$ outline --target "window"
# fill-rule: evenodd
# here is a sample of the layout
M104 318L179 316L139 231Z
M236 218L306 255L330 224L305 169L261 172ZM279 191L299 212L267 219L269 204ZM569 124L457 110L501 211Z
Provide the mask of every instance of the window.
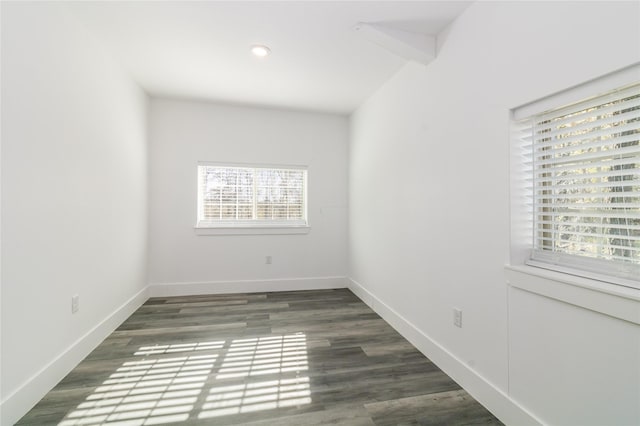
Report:
M528 117L520 122L521 140L529 161L529 185L532 218L532 249L529 264L549 267L553 265L635 280L640 276L640 84L635 83L565 107L548 110Z
M199 164L198 169L198 210L197 227L204 228L227 227L286 227L307 226L306 198L307 170L299 167L282 167L274 168Z

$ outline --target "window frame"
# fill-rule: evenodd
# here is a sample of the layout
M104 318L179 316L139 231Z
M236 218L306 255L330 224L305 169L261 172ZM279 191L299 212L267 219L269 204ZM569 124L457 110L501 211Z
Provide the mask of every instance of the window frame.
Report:
M196 167L196 222L194 228L197 235L255 235L266 234L275 235L298 234L307 234L311 229L308 216L308 167L299 165L241 163L198 161ZM203 205L201 186L201 167L240 168L256 170L260 169L277 170L294 170L303 172L303 182L302 207L303 219L295 221L248 219L209 221L201 220ZM257 202L254 183L252 202L255 213Z
M535 194L533 158L533 141L527 144L524 140L533 136L524 134L522 130L530 125L527 121L548 112L561 109L594 98L613 93L620 89L640 82L640 64L635 64L625 68L554 94L526 104L511 110L510 164L511 168L511 234L510 257L512 266L522 265L546 269L571 276L584 278L633 289L640 289L639 271L640 264L633 262L617 262L583 256L573 256L577 262L567 262L566 254L544 256L534 255L536 232L534 215L539 214L535 209L534 198Z

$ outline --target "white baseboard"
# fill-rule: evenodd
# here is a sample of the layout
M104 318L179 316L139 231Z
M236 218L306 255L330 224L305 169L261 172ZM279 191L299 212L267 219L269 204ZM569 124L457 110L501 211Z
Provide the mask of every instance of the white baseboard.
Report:
M544 423L512 399L505 393L465 364L454 355L431 338L357 282L352 279L348 279L348 288L378 314L397 331L440 368L460 385L504 423L508 425L539 425Z
M0 425L11 425L18 420L116 328L150 297L162 297L203 294L243 293L344 288L348 288L368 305L404 337L423 353L501 420L506 424L523 425L538 425L543 423L506 394L469 367L358 283L346 277L307 278L177 283L151 284L136 294L28 380L19 388L0 402Z
M27 412L111 333L148 299L148 287L145 287L115 310L106 318L77 340L68 348L40 370L13 392L0 402L0 425L11 425L18 421Z
M68 348L0 402L0 425L13 425L112 332L150 297L162 297L207 294L242 293L343 288L347 287L347 277L317 277L309 278L199 282L151 284L132 297Z
M347 277L332 277L294 278L276 279L199 282L157 283L149 285L149 297L164 297L209 294L246 293L283 291L328 289L339 288L346 288L348 283Z

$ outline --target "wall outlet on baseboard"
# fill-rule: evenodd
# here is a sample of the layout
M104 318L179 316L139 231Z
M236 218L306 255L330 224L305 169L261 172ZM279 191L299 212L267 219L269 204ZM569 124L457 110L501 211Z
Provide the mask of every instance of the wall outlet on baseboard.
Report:
M269 255L265 257L265 263L268 264L272 264L272 256Z
M462 310L461 310L457 308L453 308L453 324L457 327L462 328Z
M77 313L79 309L79 295L75 294L77 295L73 295L72 298L71 309L72 313Z

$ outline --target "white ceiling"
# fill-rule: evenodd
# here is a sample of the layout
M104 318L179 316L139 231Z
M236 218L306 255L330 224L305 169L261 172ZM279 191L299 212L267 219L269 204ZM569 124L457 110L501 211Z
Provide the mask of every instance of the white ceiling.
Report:
M221 1L98 2L69 2L69 6L97 37L107 44L140 85L152 95L341 113L350 113L404 64L405 60L361 37L353 28L359 22L382 23L408 31L436 34L462 12L471 2L443 1L335 1ZM249 48L253 44L266 44L273 52L267 59L259 59L251 55Z

